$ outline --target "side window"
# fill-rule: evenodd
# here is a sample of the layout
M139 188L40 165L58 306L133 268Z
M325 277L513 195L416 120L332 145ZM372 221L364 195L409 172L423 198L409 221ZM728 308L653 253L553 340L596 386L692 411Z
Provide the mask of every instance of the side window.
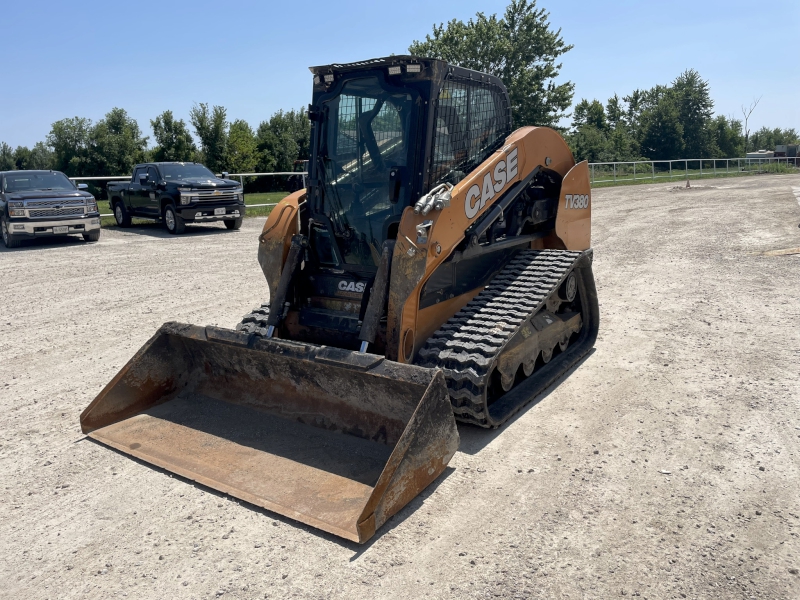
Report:
M433 173L434 181L440 181L467 158L467 114L468 108L466 87L452 82L446 82L439 95L435 126L433 166Z
M151 167L147 167L147 171L148 177L150 183L154 183L158 182L159 179L158 174L155 168L156 167L149 166Z
M139 180L140 176L146 173L146 168L144 167L139 167L135 169L132 182L135 184L139 184Z
M466 81L448 80L440 92L436 113L431 186L446 181L455 184L490 155L510 132L511 124L503 96L492 88Z
M479 159L485 149L492 146L498 137L498 122L494 94L488 90L479 88L472 91L470 102L470 112L473 132L471 140L470 155L472 159Z
M336 139L336 154L343 157L347 155L355 156L357 153L357 135L356 106L357 98L349 95L343 95L339 97L337 132Z

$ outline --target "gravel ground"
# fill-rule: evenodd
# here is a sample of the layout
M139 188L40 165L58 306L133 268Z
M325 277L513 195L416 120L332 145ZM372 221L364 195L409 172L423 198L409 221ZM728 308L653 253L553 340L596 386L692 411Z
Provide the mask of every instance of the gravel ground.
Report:
M79 413L164 320L231 326L267 295L256 259L256 237L264 219L249 219L238 233L214 225L193 227L184 237L170 237L157 226L104 230L99 244L34 242L17 251L0 251L0 482L0 596L12 598L355 598L429 597L434 598L800 598L800 423L796 417L800 400L800 254L770 252L800 247L800 176L768 176L703 182L686 191L671 184L604 189L593 193L595 270L601 304L601 331L595 351L560 384L499 431L460 426L461 447L443 476L388 523L368 545L357 546L246 505L119 454L83 437L78 426Z

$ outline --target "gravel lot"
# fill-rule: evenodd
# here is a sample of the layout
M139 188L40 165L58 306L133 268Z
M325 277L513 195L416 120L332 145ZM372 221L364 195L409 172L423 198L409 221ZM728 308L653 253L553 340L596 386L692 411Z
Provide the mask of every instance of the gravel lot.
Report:
M595 350L561 384L499 431L460 426L461 447L443 476L387 524L368 546L357 546L246 505L126 457L81 436L78 414L163 322L170 320L231 327L267 294L256 258L257 235L264 219L248 219L240 232L228 232L220 225L190 227L184 237L170 237L157 226L104 230L99 244L36 242L14 251L0 250L0 482L0 598L398 598L614 598L800 598L800 300L800 175L702 181L687 191L670 184L602 189L593 193L595 270L601 304L601 332Z

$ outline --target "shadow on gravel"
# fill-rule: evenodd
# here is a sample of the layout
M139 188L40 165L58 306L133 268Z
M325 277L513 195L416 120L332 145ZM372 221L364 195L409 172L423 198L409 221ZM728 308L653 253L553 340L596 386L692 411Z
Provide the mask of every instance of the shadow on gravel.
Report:
M547 398L555 388L559 385L575 371L590 357L595 353L596 348L591 348L578 362L565 372L552 384L515 414L510 420L497 429L488 429L465 423L458 423L458 429L460 437L459 451L471 455L477 454L496 438L502 435L503 431L531 409Z
M286 541L276 527L287 526L300 530L319 538L354 551L354 555L349 559L352 563L369 550L374 543L402 523L417 510L430 495L434 493L441 483L456 470L452 467L446 467L440 476L376 531L375 535L364 544L359 544L315 528L249 503L187 478L104 444L87 436L83 436L73 443L90 442L105 451L111 451L148 469L170 478L178 480L223 501L234 502L266 517L270 521L263 521L259 533L262 537L256 542L263 544L282 543ZM193 534L187 530L183 533L188 537Z
M350 562L354 562L367 552L379 539L391 532L421 507L425 500L437 490L437 488L457 469L447 466L441 475L397 513L388 520L375 534L370 540L363 544L358 544L315 530L307 529L321 537L334 541L354 551L354 555L350 558Z
M21 252L46 248L66 247L70 247L95 244L97 242L87 242L79 235L71 235L67 236L53 236L25 239L21 240L21 244L18 248L10 249L7 248L0 242L0 253L7 252Z
M111 226L103 227L103 230L116 231L124 233L130 233L166 239L179 239L185 237L192 237L208 235L214 235L226 233L237 233L228 229L221 223L195 224L186 224L186 228L184 233L179 235L170 234L165 228L163 224L155 222L149 223L135 224L129 227L121 228L115 225Z
M101 231L116 231L165 239L175 239L238 233L236 231L228 230L224 225L215 223L198 225L187 224L185 233L178 235L171 234L159 223L148 223L124 228L116 226L103 227ZM71 247L97 243L85 241L80 235L70 235L66 236L50 236L38 238L23 239L19 248L8 249L0 242L0 253L7 252L16 252L58 247ZM101 233L100 243L103 241L103 234Z

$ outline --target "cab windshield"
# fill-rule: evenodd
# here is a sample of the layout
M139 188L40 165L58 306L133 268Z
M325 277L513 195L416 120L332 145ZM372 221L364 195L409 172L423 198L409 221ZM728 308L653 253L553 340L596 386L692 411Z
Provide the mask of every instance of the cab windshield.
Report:
M393 90L379 81L377 77L365 77L346 81L339 95L325 103L325 120L321 158L321 167L324 190L324 211L331 221L345 263L372 266L378 264L382 244L392 223L396 223L408 202L408 166L413 158L412 133L416 92L409 90Z
M166 181L175 181L194 180L198 179L205 180L216 179L215 175L206 167L200 164L188 163L176 163L172 164L160 164L159 168L163 176Z
M3 186L5 192L44 191L56 190L63 191L75 191L75 186L63 173L57 172L42 172L20 171L22 172L11 174L7 174L4 179Z

